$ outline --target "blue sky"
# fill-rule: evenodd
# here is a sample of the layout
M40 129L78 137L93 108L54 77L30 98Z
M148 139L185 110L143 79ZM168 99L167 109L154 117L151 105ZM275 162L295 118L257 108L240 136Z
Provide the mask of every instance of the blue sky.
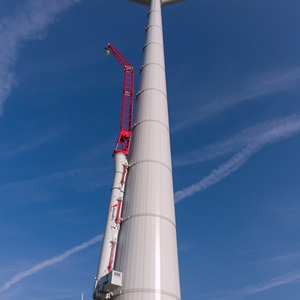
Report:
M166 61L178 237L182 299L221 300L297 300L300 294L300 158L300 37L299 0L293 0L202 0L191 0L163 9ZM90 299L98 261L113 172L112 152L118 134L123 72L115 60L105 56L104 48L108 42L114 43L138 71L141 64L147 8L125 1L71 0L0 0L0 204L0 299L49 300L80 299L82 292Z

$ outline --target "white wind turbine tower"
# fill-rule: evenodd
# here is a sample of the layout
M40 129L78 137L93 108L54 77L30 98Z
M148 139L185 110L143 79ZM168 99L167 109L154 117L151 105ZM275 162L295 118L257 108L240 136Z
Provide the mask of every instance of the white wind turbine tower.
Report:
M181 300L179 276L175 213L170 142L166 80L165 69L163 33L161 7L167 5L182 1L183 0L131 0L131 1L149 6L148 19L148 25L146 29L146 40L143 50L143 63L140 70L140 84L136 102L136 115L133 130L130 154L123 205L122 218L118 240L118 245L112 272L105 274L97 274L94 292L94 299L107 299L112 297L117 300Z

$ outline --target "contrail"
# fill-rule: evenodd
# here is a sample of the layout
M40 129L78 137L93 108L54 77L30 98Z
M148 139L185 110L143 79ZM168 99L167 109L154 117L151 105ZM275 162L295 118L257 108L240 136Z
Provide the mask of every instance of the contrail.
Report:
M252 253L269 251L271 250L286 249L284 248L299 247L300 245L300 243L295 243L297 244L289 244L280 246L276 246L263 248L249 249L245 250L241 250L232 252L228 252L212 254L205 255L194 257L189 258L193 260L212 258L225 256L229 256Z
M252 295L256 294L263 291L269 290L276 287L292 283L299 280L300 278L300 270L295 270L297 271L290 272L283 275L277 276L272 278L272 279L259 283L255 285L245 287L242 289L234 293L237 298L243 298Z
M245 298L249 296L281 286L290 284L296 282L294 281L299 281L300 277L300 269L294 271L277 276L265 281L252 285L247 286L238 290L234 291L227 290L198 296L199 300L203 298L209 300L207 299L216 300L235 300Z
M12 286L21 280L34 274L44 269L62 261L66 259L73 254L74 254L91 246L102 240L103 236L104 235L99 235L82 244L74 247L64 252L60 255L44 261L25 271L19 273L14 276L1 287L0 288L0 293L5 291L7 290Z
M223 96L220 96L218 100L212 100L208 102L208 104L193 109L193 113L194 117L185 118L184 120L176 124L172 128L173 133L201 122L214 115L220 114L222 112L242 103L258 100L261 97L275 94L279 92L291 90L299 85L300 75L300 67L296 67L291 69L277 71L259 75L254 75L256 77L248 78L246 82L240 86L234 91Z
M45 37L45 29L54 21L56 16L70 8L73 5L82 1L83 0L27 0L25 3L18 6L12 15L1 20L0 27L0 108L0 117L3 113L3 105L10 93L12 89L16 84L16 81L13 69L18 56L19 50L23 43L28 40L41 39Z
M173 161L173 166L175 167L180 166L193 165L197 163L203 162L227 155L236 153L255 141L259 139L263 136L269 131L274 129L274 128L287 123L298 118L300 119L300 116L292 116L281 118L277 118L255 124L254 126L249 127L234 135L224 140L206 146L200 149L194 150L175 157Z
M226 291L220 292L204 295L205 299L218 299L235 300L245 298L249 296L275 288L281 286L290 284L300 280L300 269L294 271L277 276L265 281L252 285L250 285L235 291Z
M292 116L291 118L286 120L286 122L278 124L261 135L255 140L243 149L236 154L230 159L226 162L217 168L212 171L209 175L203 178L198 182L188 187L184 188L180 190L175 193L175 202L178 202L203 190L204 190L220 181L228 176L237 170L249 160L251 156L252 156L267 144L271 144L299 133L300 129L300 120L299 116Z

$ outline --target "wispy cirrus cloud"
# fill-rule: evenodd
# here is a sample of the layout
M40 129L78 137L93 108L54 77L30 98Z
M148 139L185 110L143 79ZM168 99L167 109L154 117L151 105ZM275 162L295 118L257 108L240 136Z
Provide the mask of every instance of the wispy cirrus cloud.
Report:
M233 296L237 298L242 298L268 290L275 288L279 286L290 284L300 279L300 270L295 270L297 271L286 273L286 274L274 277L272 279L253 285L248 286L243 288L240 290L235 292Z
M245 129L238 133L220 142L214 143L199 149L184 153L183 155L178 155L174 157L173 164L175 166L183 166L192 165L227 155L235 153L241 150L249 144L250 144L264 136L266 132L271 131L274 127L282 126L291 120L298 119L294 116L290 118L277 118L263 122L261 122L255 125Z
M219 96L217 100L213 100L208 103L196 108L193 107L193 118L191 115L187 118L179 122L173 126L172 131L176 132L177 131L197 124L214 115L216 115L234 106L251 101L255 101L264 96L276 94L276 93L289 90L295 87L299 86L300 78L300 67L296 67L291 69L258 75L248 79L235 90L230 92L222 96Z
M105 167L101 168L82 168L72 169L64 171L56 172L30 179L15 181L4 184L0 187L0 190L2 197L1 201L7 199L11 201L17 200L26 202L37 201L35 202L53 200L55 191L54 186L59 190L60 187L64 187L64 190L69 189L84 193L88 193L105 185L109 184L110 181L106 178L107 171ZM51 183L51 188L49 188L49 183Z
M50 24L53 23L57 15L67 10L73 5L82 1L83 0L27 0L16 8L13 14L1 20L0 25L0 117L3 113L3 105L16 84L16 80L14 72L14 67L19 54L20 47L28 40L40 39L45 36L45 31Z
M279 255L273 256L269 256L265 259L258 260L250 262L245 264L247 266L266 266L270 265L274 266L274 264L280 265L284 265L288 263L298 263L300 260L300 253L296 252L288 252ZM295 244L293 245L288 245L280 247L276 247L277 249L282 248L295 247L295 248L300 246L300 245Z
M45 132L41 135L37 135L33 140L31 136L29 138L25 137L22 138L22 141L18 142L18 144L14 143L10 142L12 143L4 144L0 145L0 157L9 158L20 155L29 151L31 151L43 145L51 142L60 137L66 132L66 128L53 128L49 130L45 130ZM32 136L32 131L31 134Z
M81 244L63 252L63 253L50 259L48 259L40 263L25 271L23 271L13 276L10 280L3 284L0 288L0 293L2 293L7 290L21 280L30 276L40 271L53 265L63 261L73 254L74 254L87 248L93 245L102 240L103 236L104 235L99 235Z
M253 295L276 288L281 286L288 285L300 280L300 270L296 270L282 275L276 276L268 280L252 285L247 286L242 288L238 290L232 291L228 290L201 295L198 296L199 299L214 300L236 300L245 298L249 296Z
M240 250L229 252L218 253L212 254L203 255L195 257L191 257L192 260L204 259L229 256L233 256L263 252L268 252L276 250L283 250L291 248L298 248L300 247L300 243L296 243L294 244L290 244L273 246L262 248L248 249ZM272 263L276 262L297 261L299 260L300 256L300 254L292 252L293 253L287 253L269 258L267 260L259 261L254 262L256 263L251 263L251 265L255 264L259 264L272 262Z
M251 142L238 152L230 159L217 168L211 171L209 175L203 178L198 182L188 187L184 188L180 190L175 193L175 202L178 202L203 190L204 190L220 181L228 176L237 170L242 166L257 152L265 146L279 141L294 135L300 132L300 116L296 115L286 118L277 120L273 124L268 130L260 132L255 136Z

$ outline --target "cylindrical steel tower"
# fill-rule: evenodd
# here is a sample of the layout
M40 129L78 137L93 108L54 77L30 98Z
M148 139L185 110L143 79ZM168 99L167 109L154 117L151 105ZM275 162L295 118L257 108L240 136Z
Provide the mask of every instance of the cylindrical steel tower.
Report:
M132 0L135 2L149 5L148 22L146 29L146 42L143 49L143 63L140 73L140 84L137 99L136 117L133 131L132 142L123 208L121 228L116 257L115 270L122 272L122 289L121 294L113 297L122 300L180 300L180 290L174 202L168 111L165 71L163 36L161 10L161 6L178 2L178 0Z

